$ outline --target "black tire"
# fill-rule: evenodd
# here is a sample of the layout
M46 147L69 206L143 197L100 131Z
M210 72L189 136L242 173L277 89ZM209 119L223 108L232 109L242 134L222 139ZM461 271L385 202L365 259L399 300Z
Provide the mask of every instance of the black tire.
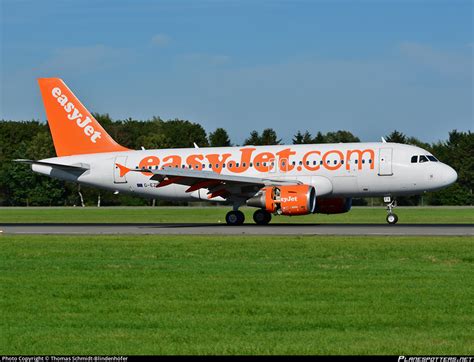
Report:
M253 215L253 219L257 225L267 225L271 220L271 215L268 211L261 209L259 209L255 211Z
M395 214L391 213L387 215L386 220L388 224L393 225L397 223L398 221L398 216Z
M226 224L234 226L241 225L244 223L245 219L245 218L244 214L240 211L236 210L238 211L231 211L227 213L226 218Z

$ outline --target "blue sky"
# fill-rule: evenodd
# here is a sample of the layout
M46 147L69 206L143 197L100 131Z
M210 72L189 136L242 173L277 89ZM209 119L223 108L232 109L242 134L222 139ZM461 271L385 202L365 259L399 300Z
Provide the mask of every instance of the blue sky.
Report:
M473 56L474 48L473 21L474 3L470 0L422 0L246 1L141 1L1 0L1 54L0 119L46 119L36 81L38 77L61 77L91 111L108 113L115 119L149 119L153 116L187 119L201 123L209 133L219 126L227 129L234 143L242 143L252 130L272 127L288 143L297 130L321 131L350 130L364 141L374 141L396 129L426 141L446 140L449 130L472 130L474 122L473 99Z

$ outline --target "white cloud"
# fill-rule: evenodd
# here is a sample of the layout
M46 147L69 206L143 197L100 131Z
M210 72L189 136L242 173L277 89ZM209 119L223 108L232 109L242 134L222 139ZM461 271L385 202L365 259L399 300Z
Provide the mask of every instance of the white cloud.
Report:
M401 44L399 48L402 55L421 65L446 75L471 76L472 78L472 58L459 52L435 49L429 45L412 42L405 42Z
M231 61L231 57L226 55L220 54L213 54L197 53L193 53L191 54L187 54L182 57L185 61L189 61L199 63L206 65L218 66L221 65L229 63Z
M151 40L151 44L154 46L161 47L163 47L169 44L170 42L170 37L165 34L157 34L153 36Z
M99 45L70 47L56 49L48 60L39 67L40 71L59 73L70 72L89 72L93 70L102 69L106 66L117 62L126 58L126 52L122 49L117 49L98 44Z

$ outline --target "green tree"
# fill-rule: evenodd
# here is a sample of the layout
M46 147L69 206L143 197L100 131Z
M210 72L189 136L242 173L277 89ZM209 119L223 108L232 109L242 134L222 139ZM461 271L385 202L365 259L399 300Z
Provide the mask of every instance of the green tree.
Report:
M360 142L360 139L352 134L351 132L342 130L339 130L335 132L328 132L325 137L325 141L328 143L341 143L339 142L345 143Z
M268 128L263 130L262 135L261 135L255 130L251 132L250 137L245 140L244 144L247 145L276 145L281 144L281 139L278 139L276 132L272 129Z
M458 174L458 178L457 182L448 188L429 195L429 202L438 205L446 204L457 205L472 205L474 202L473 187L474 189L474 135L471 131L465 132L461 132L454 130L449 133L449 137L447 141L433 144L432 148L432 152L438 159L454 168Z
M417 146L426 150L431 150L431 145L428 143L423 142L418 139L414 137L407 137L406 142L408 144L412 145Z
M406 144L407 142L407 137L403 133L396 130L395 130L385 137L385 140L388 142Z
M268 129L264 129L262 133L261 140L262 145L277 145L281 144L281 139L278 139L276 132L272 129L270 128L266 128Z
M206 133L203 127L199 124L185 120L173 119L175 120L170 120L164 123L163 128L164 133L167 145L165 147L174 148L179 148L192 147L195 142L198 146L203 147L208 146L208 142Z
M244 141L244 145L261 145L261 138L258 132L259 131L254 130L250 132L250 137L248 138Z
M318 132L314 139L313 138L313 143L314 143L318 144L327 143L325 136L319 131Z
M292 138L293 144L309 144L313 143L313 140L311 134L306 130L303 135L299 130L297 133L293 138L293 140Z
M222 128L217 128L215 131L209 134L209 143L211 147L226 147L231 146L231 142L230 141L229 136L226 130Z

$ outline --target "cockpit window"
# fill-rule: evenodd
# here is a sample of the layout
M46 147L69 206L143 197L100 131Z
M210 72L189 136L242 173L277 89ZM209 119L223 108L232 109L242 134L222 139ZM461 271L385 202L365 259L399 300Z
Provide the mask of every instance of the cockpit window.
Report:
M437 158L431 155L427 155L428 159L433 162L438 162L438 160L436 159Z
M419 156L415 155L411 157L411 163L417 163L418 159L418 157Z
M420 155L419 162L421 163L428 162L428 158L426 156L422 155Z

